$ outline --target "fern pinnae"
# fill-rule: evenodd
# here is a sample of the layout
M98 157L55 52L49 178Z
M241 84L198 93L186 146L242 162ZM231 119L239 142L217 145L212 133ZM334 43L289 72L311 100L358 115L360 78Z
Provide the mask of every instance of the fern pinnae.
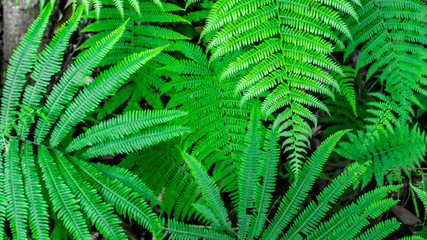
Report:
M262 240L275 239L286 225L290 222L293 216L297 213L298 205L302 202L316 178L319 175L324 162L325 162L335 146L341 138L347 131L341 131L332 135L321 144L316 150L305 165L302 170L301 178L293 182L291 188L283 198L280 204L277 212L268 227L263 233L261 237Z
M93 69L115 44L123 33L127 21L124 24L101 40L96 45L80 54L77 58L76 62L68 69L53 88L51 93L47 99L45 109L47 118L49 123L40 120L37 122L35 134L35 142L40 142L45 138L53 124L56 120L65 106L63 105L70 101L77 90L77 87L82 85L84 79Z
M38 162L41 167L43 175L43 178L49 191L51 201L52 201L54 211L58 211L58 218L62 220L65 226L72 234L77 239L84 239L82 240L90 239L89 229L77 201L72 194L72 192L69 187L65 183L61 175L58 175L59 171L51 155L46 147L40 147L38 153Z
M27 142L23 142L21 148L21 155L20 153L22 172L23 170L25 189L25 196L27 197L29 204L29 223L33 237L36 239L45 239L49 238L49 215L47 210L48 206L43 196L42 192L42 188L40 184L40 179L37 171L33 154L32 146Z
M414 190L417 195L422 202L424 206L427 206L427 193L421 189L416 187L411 184L410 186L412 190ZM425 212L427 212L427 208L426 207Z
M8 143L8 147L5 156L5 180L6 178L5 188L4 192L7 197L8 204L6 208L6 216L10 223L12 232L13 238L19 239L23 239L27 238L26 222L28 217L28 204L27 200L24 195L24 184L22 180L22 173L19 155L19 141L13 137Z
M54 152L53 157L65 179L65 180L75 196L80 199L80 203L82 210L86 212L90 220L105 237L109 239L125 239L126 236L123 230L120 226L120 221L114 216L112 207L103 202L100 196L96 194L96 191L83 179L79 175L70 162L64 157Z
M138 176L127 170L116 166L111 166L99 163L93 166L101 172L110 178L118 180L126 186L130 188L134 191L138 193L145 198L149 200L153 204L161 205L161 202L155 197L153 192L144 182L140 180Z
M97 120L101 120L102 119L106 116L113 113L116 110L126 102L128 101L134 91L136 87L135 84L128 84L122 88L115 94L109 98L105 104L99 109L96 110L97 116Z
M148 61L159 54L163 48L159 48L153 50L140 52L142 53L132 55L125 59L123 61L103 72L98 77L94 79L94 83L91 84L77 95L73 102L66 108L64 114L59 119L58 123L53 130L50 140L50 146L54 147L58 145L68 132L77 124L82 121L87 113L93 111L103 99L113 94L127 81L131 74L132 74Z
M231 226L225 205L220 196L220 192L218 188L212 178L208 175L206 171L198 161L187 153L181 150L182 155L188 165L195 180L200 189L201 189L202 195L209 203L209 207L215 215L221 224L223 228L222 230L230 231Z
M107 140L118 139L118 138L137 133L142 129L158 124L161 124L183 116L187 114L180 111L166 111L162 110L156 111L149 111L151 110L144 111L140 111L132 111L128 112L106 121L104 121L88 129L85 133L78 136L72 141L66 149L67 152L78 150L86 146L91 146Z
M366 168L365 166L354 163L345 169L342 174L333 180L317 197L317 203L311 202L305 209L297 218L294 222L287 233L282 239L298 239L300 234L301 233L307 235L313 231L316 227L315 226L319 223L321 219L331 207L329 204L336 202L338 197L342 194L344 190L354 183L359 176L362 175Z
M342 228L337 231L332 235L331 239L340 239L345 238L349 236L353 237L359 234L365 227L370 225L370 222L366 219L378 217L380 214L385 212L398 203L398 200L393 200L389 198L388 199L384 199L375 203L368 205L364 212L358 217L360 218L355 218L355 220L348 223L349 228Z
M33 23L13 54L6 72L6 76L5 85L2 92L1 103L0 129L3 132L9 133L10 129L10 125L14 116L14 112L18 104L25 81L25 75L31 71L36 60L38 44L40 44L43 33L48 21L53 8L52 4L48 3L38 18Z
M106 201L113 204L115 209L119 214L133 218L150 231L156 238L159 234L160 226L160 222L157 216L153 213L148 205L139 195L135 193L129 188L125 186L116 180L113 181L102 174L97 173L97 169L85 162L73 157L68 158L81 173L86 176L86 178L101 195Z
M275 185L275 180L277 173L277 169L276 167L279 160L280 151L277 145L277 135L273 130L268 130L266 136L264 147L264 152L261 159L256 171L259 176L263 179L262 184L255 188L253 196L254 200L254 210L255 214L252 218L248 235L248 239L253 239L259 237L263 228L267 214L268 209L270 205Z
M235 89L236 93L243 92L242 103L267 92L266 97L262 104L262 112L265 118L285 106L291 109L291 115L300 117L282 117L282 131L286 131L286 137L293 140L288 141L286 150L289 154L293 172L298 179L308 139L311 134L311 128L301 116L313 115L307 113L306 105L327 110L326 106L306 91L305 87L316 88L317 92L331 95L331 91L327 89L331 86L339 91L339 85L324 69L333 69L342 74L340 67L328 56L333 50L332 38L339 42L338 34L342 34L351 38L350 31L339 13L343 12L357 18L354 7L346 1L276 1L272 0L260 1L220 1L216 2L204 30L205 35L212 34L208 48L212 53L211 62L227 53L234 52L247 46L252 47L227 66L220 78L236 76L239 72L248 71L240 80ZM303 85L289 80L294 75L301 76L326 86L317 88L313 85Z
M185 127L177 126L158 126L150 128L151 129L144 130L139 133L121 138L116 139L103 142L91 147L85 152L81 156L84 158L92 158L100 156L110 155L124 153L128 153L148 147L159 143L185 134L190 132L189 128Z
M63 56L61 55L68 45L70 37L75 30L81 18L83 7L79 7L73 14L70 20L67 21L66 26L62 26L60 30L55 35L50 43L46 47L35 63L34 70L30 76L34 81L34 86L28 85L25 90L22 103L29 108L34 108L38 106L42 98L41 93L45 91L48 84L52 76L60 70L61 62L63 60ZM24 127L22 123L19 123L18 128L19 136L25 139L28 133L28 129ZM28 122L27 117L23 121Z
M398 222L397 222L395 218L391 219L388 219L379 223L376 224L372 227L368 229L360 236L354 239L357 240L369 240L382 239L386 237L394 231L398 229L402 223Z
M336 214L327 221L320 224L320 226L307 236L307 240L321 239L325 239L329 236L332 238L338 236L340 230L337 231L338 228L343 228L352 226L356 221L360 220L361 216L360 215L364 212L366 212L366 210L371 203L379 201L385 197L391 192L393 192L402 187L399 185L390 185L377 188L363 195L357 199L357 202L354 202L350 205L342 209ZM335 235L331 234L335 233ZM395 201L392 202L396 203Z
M253 197L254 188L261 177L255 172L261 155L261 136L260 132L262 131L260 117L259 103L255 105L251 113L251 118L248 127L247 133L245 137L245 143L246 147L243 153L241 163L239 167L238 182L238 194L239 198L237 210L238 218L238 229L239 227L238 235L239 239L244 239L248 231L249 231L251 216L247 214L248 209L254 208Z

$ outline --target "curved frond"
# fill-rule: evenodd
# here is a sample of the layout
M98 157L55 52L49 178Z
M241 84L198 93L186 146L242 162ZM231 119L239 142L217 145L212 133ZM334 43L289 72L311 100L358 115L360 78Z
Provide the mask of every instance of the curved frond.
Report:
M314 96L306 90L312 90L316 93L332 95L328 88L332 87L339 90L339 84L324 69L332 70L342 74L340 67L328 56L333 50L333 41L343 47L338 35L343 34L351 39L350 31L339 14L345 13L357 18L356 13L352 5L346 1L284 0L278 1L272 0L258 1L235 0L216 2L208 18L207 24L202 33L210 40L208 47L212 53L211 61L228 53L250 46L248 50L229 65L222 74L222 78L235 76L242 71L249 71L241 77L234 91L243 93L242 103L250 99L267 93L261 108L265 118L280 109L287 108L290 112L285 114L293 117L282 116L275 119L275 129L282 131L287 138L285 151L289 153L289 157L294 175L299 176L305 152L308 147L308 139L311 135L311 128L305 118L309 120L316 126L317 121L309 107L321 108L327 112L327 107ZM297 84L303 82L312 84Z
M158 236L160 229L160 221L140 195L139 195L130 188L115 180L110 179L103 174L98 173L96 169L88 163L72 157L68 158L84 177L101 195L104 199L106 201L113 204L115 209L119 214L133 218L150 231L154 236Z
M66 104L70 102L77 91L79 86L83 86L83 81L93 70L99 63L99 62L108 52L119 39L123 33L126 23L124 24L101 40L96 45L80 54L77 58L74 64L70 66L64 74L59 80L58 84L54 86L46 101L46 104L44 108L44 112L48 121L40 120L37 123L35 134L34 142L41 142L46 136L54 123L62 112Z
M51 3L48 3L39 16L33 23L13 54L10 61L10 64L7 69L6 74L5 84L2 92L1 103L0 128L3 134L8 134L11 128L11 124L14 120L15 112L19 102L25 81L26 74L31 71L36 61L37 53L37 49L41 41L42 36L48 22L53 7Z
M53 210L58 213L58 218L63 221L64 225L72 234L77 239L86 239L90 238L89 229L80 208L78 199L76 200L71 189L66 184L60 172L58 167L55 163L53 157L45 147L40 147L38 153L38 162L42 170L44 180L46 184L52 204Z
M139 132L143 129L156 125L162 124L185 115L186 113L178 111L168 110L170 111L144 111L131 111L118 116L112 119L104 121L86 130L85 133L73 139L66 149L67 152L75 151L87 146L91 146L97 144L110 140L119 139Z
M63 115L59 119L58 123L53 130L50 139L50 146L54 147L58 145L61 141L72 128L84 119L86 113L93 111L103 99L113 94L128 81L129 77L144 64L151 59L159 54L163 48L159 48L132 55L125 59L121 62L105 71L102 72L99 76L95 78L93 83L79 93L70 105L68 105Z
M22 104L31 109L38 107L42 98L42 93L46 92L46 88L51 80L51 77L59 71L61 67L61 62L63 59L63 53L68 45L71 35L75 30L80 20L82 14L83 8L80 6L67 22L56 34L37 59L33 71L30 76L33 81L34 79L34 85L27 85L23 97ZM26 127L20 122L18 126L18 130L20 138L26 138L29 131L27 127ZM24 120L28 125L29 119L25 118Z
M406 121L410 118L412 105L418 105L418 101L413 96L415 91L427 96L427 92L421 89L425 85L427 64L425 61L427 54L425 47L427 43L427 32L424 24L427 20L427 5L421 1L417 0L392 0L386 1L364 0L361 7L357 7L356 11L359 18L360 22L350 19L346 20L350 27L351 32L354 36L354 41L348 41L348 46L345 52L345 57L352 53L359 45L361 48L358 57L356 69L369 66L366 79L370 79L374 75L387 85L385 91L389 92L399 105L401 109L398 116Z
M7 198L7 202L9 203L6 207L6 212L7 220L10 221L13 238L20 239L27 239L26 223L28 214L28 204L27 200L24 195L24 184L22 180L22 172L19 155L19 143L17 139L13 138L9 142L6 150L5 157L5 176L6 182L4 191Z

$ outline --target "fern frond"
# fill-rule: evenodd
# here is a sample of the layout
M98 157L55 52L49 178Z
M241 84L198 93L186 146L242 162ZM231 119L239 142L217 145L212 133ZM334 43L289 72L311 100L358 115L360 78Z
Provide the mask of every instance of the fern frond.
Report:
M261 147L262 143L261 136L262 136L261 131L260 110L258 104L256 104L251 112L251 118L248 127L247 133L245 137L245 143L246 147L243 153L238 175L238 205L237 207L238 221L237 225L239 229L238 234L238 238L243 239L249 230L251 217L247 214L248 210L254 208L253 195L255 187L260 178L256 171L261 155Z
M135 192L139 194L150 201L154 204L160 205L159 201L154 195L151 189L142 181L135 175L125 169L115 166L111 166L99 163L93 166L107 176L118 181L122 183L126 186L130 188Z
M28 204L27 200L24 195L24 184L22 180L22 172L19 155L19 142L13 137L9 142L5 155L5 176L6 182L4 191L7 198L7 202L9 203L6 208L6 214L7 218L11 225L11 229L13 238L19 239L23 239L27 238L26 223L28 216Z
M73 163L75 168L77 168L80 173L84 175L86 180L98 191L99 191L104 200L113 204L115 209L119 214L130 217L136 220L150 231L155 237L158 236L160 229L160 222L156 215L151 210L147 203L136 193L116 180L112 180L104 175L97 172L96 168L88 164L88 163L72 157L68 159Z
M5 84L2 92L1 103L0 128L3 134L8 134L11 128L11 124L16 113L15 112L19 102L25 81L26 74L31 71L35 63L37 55L37 49L41 41L42 36L47 24L53 8L52 4L48 3L39 16L32 24L22 40L13 54L10 61L10 64L7 69L6 74Z
M50 146L56 147L70 130L85 118L86 113L93 111L103 99L115 93L129 78L131 74L132 74L148 61L160 53L163 48L159 48L154 50L146 51L132 55L116 65L103 72L93 80L95 81L78 94L71 104L69 104L64 113L59 119L58 123L53 130L50 139Z
M53 124L61 113L65 106L67 104L71 101L79 86L83 84L84 78L88 76L98 64L99 62L108 52L119 39L125 29L126 21L124 24L101 40L96 45L80 54L77 58L75 63L69 67L69 68L59 80L58 84L53 87L52 91L48 97L44 109L48 122L39 120L36 127L34 142L40 142L45 138Z
M331 207L329 204L336 202L338 197L341 196L345 189L355 182L359 176L363 174L366 169L365 166L354 163L345 169L342 174L333 180L316 198L316 202L312 201L296 219L295 219L293 224L282 239L287 239L300 238L301 234L308 235L314 230L321 219Z
M342 209L326 222L321 223L319 227L315 229L312 233L307 236L307 240L322 239L328 237L332 238L345 235L346 237L351 238L360 232L360 230L369 223L366 219L368 216L372 216L371 211L369 211L369 206L380 201L390 193L395 191L401 187L401 185L394 186L384 186L373 190L359 197L357 201L347 206ZM397 201L383 201L384 204L379 204L385 212L391 205L397 204Z
M75 30L80 20L82 14L83 8L80 6L67 22L56 34L40 55L35 64L34 69L30 76L33 81L34 79L34 85L27 85L23 97L22 104L30 108L37 108L42 98L41 93L46 92L46 88L50 81L52 76L60 70L63 58L62 54L68 45L71 35ZM19 136L25 139L29 131L22 123L19 123L18 128ZM29 119L25 118L24 120L28 125Z
M115 94L109 99L107 101L102 107L97 109L97 120L101 120L102 119L107 115L111 114L115 111L126 102L127 102L132 95L133 92L136 87L135 84L128 84L122 88Z
M206 171L198 161L187 153L183 151L180 152L191 170L191 172L197 184L201 190L202 194L208 203L208 206L217 219L221 224L222 230L229 230L231 227L231 223L230 223L225 205L221 198L219 190L212 178L208 175Z
M289 155L293 172L298 177L301 169L305 150L308 146L308 139L311 135L311 128L304 118L307 118L316 125L317 121L309 107L319 108L328 112L327 107L314 96L306 90L312 90L316 93L332 95L329 86L339 90L339 84L324 69L332 70L342 74L341 68L329 58L328 54L333 51L332 41L343 47L343 44L339 39L339 34L351 37L350 32L340 15L341 12L357 17L352 5L345 1L313 1L309 0L291 1L246 1L237 0L229 2L219 1L215 3L202 34L211 40L208 47L212 53L211 61L225 54L250 46L251 48L227 66L220 77L224 78L236 76L240 71L249 71L241 77L235 89L236 92L243 91L242 103L250 99L267 93L261 108L265 117L285 107L290 110L276 117L275 124L275 130L280 129L288 139L285 150Z
M240 106L240 97L234 95L234 88L238 78L225 79L221 82L218 75L235 56L227 56L219 61L215 61L209 66L207 56L200 47L190 43L181 42L176 44L182 52L188 59L180 60L165 66L164 69L178 74L168 85L168 89L176 90L166 108L171 109L177 108L190 114L178 120L176 124L190 127L192 132L183 142L183 147L191 150L191 154L202 161L205 166L209 167L216 163L213 176L216 181L222 179L221 186L226 191L237 191L237 172L236 167L239 163L244 150L244 138L246 126L249 119L249 114L255 101L250 101Z
M248 235L248 239L253 239L259 236L263 228L267 214L268 208L271 204L272 194L274 191L275 184L275 180L277 173L276 167L279 160L280 151L277 145L277 134L271 130L267 130L266 137L264 145L264 152L261 159L256 171L259 177L259 178L263 179L262 184L257 184L257 186L254 190L253 196L254 202L254 211L255 213L252 218L250 228Z
M73 194L79 199L81 208L87 215L92 224L96 226L99 231L108 239L125 239L126 236L123 230L120 226L120 222L113 213L113 208L109 205L102 201L101 197L97 193L95 189L90 186L74 168L72 164L63 156L53 153L55 164L57 164L67 184L70 188Z
M424 46L427 42L425 27L423 23L426 19L427 5L421 1L415 0L396 0L384 1L364 0L362 6L357 8L357 13L360 19L360 23L348 18L347 22L354 37L354 41L348 41L348 46L345 52L345 57L352 53L356 47L361 46L361 50L358 56L356 70L372 64L368 69L367 78L368 79L375 75L386 85L386 89L398 103L400 108L399 117L405 121L409 120L411 114L410 109L413 104L417 105L419 101L413 98L414 92L419 92L424 95L427 94L422 88L425 84L427 64L425 62L426 50Z
M81 149L87 146L91 146L109 140L119 139L125 136L135 134L148 127L161 124L186 115L184 112L169 110L171 111L144 111L133 111L125 113L114 118L100 123L90 128L83 134L73 139L73 140L66 149L67 152L70 152Z
M356 240L365 240L382 239L388 236L389 234L398 229L401 224L399 221L398 223L394 217L393 219L389 219L381 222L375 225L369 229L364 232L360 237L356 238Z
M355 115L357 118L356 99L356 93L354 87L354 83L357 75L356 70L352 68L347 66L342 66L341 68L343 71L344 76L338 73L333 73L332 76L338 81L340 88L341 93L345 98L352 108Z
M157 196L161 197L161 211L177 220L197 216L198 212L192 207L194 203L204 200L199 197L200 191L189 171L189 169L177 148L174 141L170 141L148 148L146 148L139 152L130 154L123 159L118 166L130 170L141 178L153 191ZM152 169L158 169L153 172Z
M29 206L29 223L33 237L36 239L45 239L49 238L49 215L47 210L48 206L42 195L42 187L41 187L39 175L36 168L36 164L34 159L32 146L27 142L23 142L21 148L21 155L20 153L22 173L24 177L25 195L28 200Z
M415 192L423 204L423 205L425 209L426 214L427 212L427 193L421 189L418 188L413 186L412 184L411 187Z
M114 139L102 142L94 146L88 148L86 152L80 156L84 158L92 158L100 156L111 155L123 153L128 153L136 151L159 143L191 132L188 128L179 126L156 126L140 132L136 134L121 138L116 135Z
M263 233L261 239L265 240L268 239L275 239L281 232L284 227L291 221L293 216L297 213L299 204L301 204L314 182L316 177L319 175L322 167L335 146L341 138L347 131L341 131L332 135L321 144L316 150L305 165L302 170L301 178L296 181L294 181L290 189L284 196L279 206L278 210L267 229Z
M171 44L171 48L175 41L183 40L188 38L173 30L163 27L153 26L153 23L161 22L163 23L176 22L183 23L188 21L173 12L184 10L174 4L163 4L161 8L153 3L148 1L139 1L140 5L141 13L137 15L130 5L125 4L124 9L124 17L129 20L126 26L126 31L121 38L119 42L103 60L100 65L102 66L114 64L134 53L136 51L140 51L160 47ZM89 25L83 29L83 32L94 32L96 34L81 45L80 48L84 48L92 46L100 39L118 27L123 23L123 17L118 13L116 9L110 8L102 8L100 12L101 19ZM162 61L160 56L153 61ZM92 13L88 15L92 18L95 17ZM169 58L171 56L164 56Z
M357 135L353 133L349 133L350 142L342 142L336 152L346 158L363 163L367 161L373 161L372 171L367 171L366 175L363 179L362 186L366 186L373 174L378 185L382 186L384 183L384 176L386 176L391 185L393 176L401 168L405 168L418 166L426 151L426 140L425 133L421 131L416 125L411 129L407 126L396 125L394 131L381 132L377 131L367 131L369 132L358 131Z
M54 163L54 159L45 147L40 147L38 153L38 162L41 168L43 175L43 179L46 184L52 204L53 210L58 213L58 218L63 221L63 223L76 239L90 239L89 228L85 220L78 202L75 198L71 190L65 182L59 170L58 166Z

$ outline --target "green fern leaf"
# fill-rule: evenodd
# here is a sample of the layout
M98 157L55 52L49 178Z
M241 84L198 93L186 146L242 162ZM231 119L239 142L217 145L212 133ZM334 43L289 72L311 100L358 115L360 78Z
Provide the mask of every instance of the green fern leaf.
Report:
M156 126L140 132L136 134L122 138L118 136L114 136L116 139L105 141L87 149L85 153L81 155L84 158L92 158L100 156L111 155L123 153L128 153L143 149L143 148L151 146L170 139L183 135L190 132L188 128L183 127L179 126Z
M187 153L183 151L180 152L191 170L193 176L203 195L209 204L208 206L217 219L221 224L222 230L230 230L231 226L226 209L224 203L221 199L219 190L214 181L210 177L200 163L194 158Z
M133 73L148 61L160 53L163 48L159 48L153 50L140 52L142 53L132 55L116 65L101 73L98 77L94 79L94 83L91 84L77 95L73 102L66 108L64 114L59 119L58 123L53 130L50 140L50 146L54 147L58 145L68 132L76 125L83 120L86 114L87 113L94 110L102 100L116 92L128 79L132 73Z
M377 74L382 83L386 82L386 89L398 103L400 108L399 117L405 121L409 120L411 113L411 108L413 104L423 107L415 97L413 97L414 92L418 92L424 95L427 94L422 88L425 83L425 69L427 69L427 65L424 60L427 52L424 46L427 42L426 36L427 32L423 23L427 20L425 12L427 11L427 5L421 1L417 0L396 0L384 1L364 0L361 7L356 8L357 13L361 21L358 22L353 19L348 19L347 21L354 36L354 41L348 41L348 46L345 52L345 57L352 53L356 47L361 46L361 51L359 52L356 69L358 70L371 64L373 64L368 68L367 79Z
M314 230L321 219L331 207L329 204L337 202L337 198L343 194L344 190L354 183L361 174L366 170L365 166L355 163L350 166L346 168L344 172L336 178L319 194L317 196L316 202L312 202L305 208L303 212L298 215L293 224L282 239L296 239L301 238L301 233L305 235L310 234Z
M234 0L232 1L217 1L212 9L205 28L201 34L211 41L208 46L212 53L211 61L225 54L250 46L249 50L239 57L224 70L221 76L223 78L236 76L239 72L248 71L240 80L235 88L236 92L243 91L242 103L267 92L261 108L265 117L285 107L290 110L282 113L275 119L275 129L284 132L283 136L287 138L285 151L289 153L289 158L294 174L299 177L305 150L308 146L308 139L311 135L311 128L304 118L309 118L316 126L317 122L308 106L319 108L328 112L327 107L304 88L315 89L315 93L330 94L329 86L339 90L339 85L324 69L332 70L342 74L341 68L329 58L328 54L333 51L332 41L343 47L343 43L339 39L339 33L351 38L351 34L340 15L341 11L357 19L354 7L345 0L335 1L273 1L248 1ZM292 79L302 79L310 84L301 85Z
M91 146L109 140L119 139L127 135L131 135L137 133L142 129L155 125L161 124L174 119L185 115L185 112L173 111L131 111L110 120L104 121L97 125L96 125L89 129L83 134L74 139L69 145L66 150L68 152L75 151L87 146Z
M168 220L168 225L164 229L165 231L170 232L170 238L176 240L197 240L201 238L208 240L231 240L234 239L228 236L228 235L216 232L209 229L203 228L198 227L182 223L179 222L173 219Z
M53 88L51 93L47 98L45 107L44 107L46 116L49 122L42 121L38 121L35 133L35 142L41 142L46 136L48 132L64 108L64 105L68 103L72 100L73 96L78 89L77 87L82 85L84 78L92 72L93 68L97 66L99 62L108 52L118 40L123 33L126 23L123 24L123 25L97 43L96 45L80 54L77 58L76 62L68 69Z
M251 119L248 125L248 130L245 139L245 143L246 147L243 153L241 163L239 167L238 182L238 205L237 209L238 219L238 238L243 239L249 230L251 217L247 214L248 210L254 208L253 194L256 184L260 179L260 176L257 174L256 169L261 157L261 136L264 134L260 134L261 130L260 114L259 105L256 103L251 113Z
M62 220L65 226L72 234L77 239L83 239L85 240L90 238L89 229L80 208L79 203L75 198L70 188L66 184L60 173L58 166L54 162L54 160L49 152L45 147L39 148L38 162L42 170L44 180L48 189L51 201L53 205L53 210L58 213L58 218Z
M322 143L311 157L302 170L301 178L293 182L291 188L284 196L280 204L277 212L265 232L263 232L261 239L265 240L268 239L275 239L280 234L282 230L291 220L298 210L298 206L304 199L313 184L315 179L320 173L321 169L334 147L346 132L347 131L341 131L331 136Z
M8 221L10 221L13 238L19 239L23 239L27 238L26 224L28 213L28 204L27 200L24 195L24 184L22 180L22 172L19 155L19 141L14 138L9 141L6 152L5 157L5 177L6 181L5 188L5 194L7 198L7 202L9 203L6 208L6 214Z
M89 185L74 168L72 164L63 156L53 153L53 155L55 162L58 166L67 184L70 188L75 196L79 199L82 209L88 216L92 224L96 226L99 231L108 239L125 239L126 236L123 230L120 226L120 222L113 213L113 208L102 201L101 197L97 195L95 189Z
M160 227L160 222L156 215L151 210L147 203L136 193L116 180L113 180L97 172L97 169L85 162L72 157L69 159L90 184L103 196L104 200L113 204L115 209L118 213L132 218L145 227L156 237L159 235Z
M259 236L263 228L269 206L270 206L275 184L275 178L277 174L277 170L276 167L279 160L280 151L277 147L277 135L273 130L268 130L266 136L264 147L264 153L256 170L259 177L263 179L262 184L258 185L254 190L253 198L254 200L254 209L255 213L251 220L250 230L248 235L248 239L253 239Z
M42 188L40 184L40 180L39 175L37 171L36 164L34 159L32 146L28 142L24 142L21 147L21 155L20 153L22 173L24 177L25 195L28 200L29 206L29 223L34 239L45 239L49 238L49 215L47 210L48 206L42 195Z
M68 45L70 37L75 30L80 20L83 10L81 6L76 11L71 18L55 35L49 44L43 51L40 57L38 58L33 71L30 76L33 81L34 79L34 85L27 85L23 97L22 104L30 108L35 108L39 105L42 98L41 93L46 92L46 88L51 79L52 76L60 70L61 62L63 58L62 54ZM20 123L18 126L19 131L18 131L20 138L25 138L28 134L29 130ZM28 124L29 120L25 117L24 121Z
M41 41L42 36L49 19L53 6L49 2L38 18L33 23L17 48L11 58L9 67L7 68L5 84L2 92L1 103L0 128L3 133L9 133L12 121L15 115L14 112L19 102L26 74L31 71L36 60L37 54L37 48Z
M157 198L154 195L151 189L142 181L136 176L129 171L125 169L115 166L110 166L103 164L97 164L93 166L107 176L113 179L115 179L122 183L126 186L130 188L135 192L139 194L150 201L154 204L161 204Z

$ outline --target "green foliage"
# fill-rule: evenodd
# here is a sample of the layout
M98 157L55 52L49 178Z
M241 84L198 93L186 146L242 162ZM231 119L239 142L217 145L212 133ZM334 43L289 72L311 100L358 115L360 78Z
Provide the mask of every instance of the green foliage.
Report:
M361 50L358 55L356 70L369 66L366 78L370 79L373 75L386 85L385 89L399 105L399 117L406 121L409 119L412 112L412 105L417 105L424 108L414 94L415 92L426 96L426 91L422 87L426 85L426 70L427 66L425 62L426 54L426 48L421 45L427 43L425 24L423 24L427 19L426 13L427 7L422 1L416 0L394 0L386 1L364 0L361 7L356 7L356 11L359 18L359 22L352 18L348 18L347 22L354 37L353 41L349 40L348 46L345 50L345 57L353 52L357 46L361 45Z
M47 92L46 88L52 76L61 71L62 55L82 15L83 7L79 7L69 21L61 29L36 60L37 49L53 8L49 2L29 29L23 40L14 53L7 71L4 93L2 97L1 116L2 141L1 148L4 157L1 162L1 169L2 182L0 206L0 221L8 220L13 239L26 239L31 235L37 239L49 239L49 217L55 218L56 225L63 225L74 239L90 239L90 225L94 225L108 239L126 239L121 223L115 213L134 219L149 230L155 237L160 235L160 221L144 198L156 200L150 189L127 170L116 167L109 168L101 166L97 168L77 157L102 156L117 153L135 151L156 143L187 133L188 129L177 126L169 126L164 123L186 114L178 111L137 111L104 121L81 133L83 137L71 138L66 137L75 130L75 126L82 123L86 115L94 110L107 97L115 94L128 80L130 76L148 61L159 54L163 48L158 48L133 54L100 73L88 87L83 81L93 73L94 69L113 47L123 34L126 22L100 40L90 48L78 55L73 64L66 69L56 84L52 84L52 90ZM26 75L30 76L35 84L24 87ZM128 148L113 148L132 140ZM143 138L148 138L150 143L140 144ZM73 148L70 142L76 143L78 148ZM4 223L0 232L4 236ZM110 149L99 151L107 145ZM32 232L27 232L27 222ZM41 94L46 94L45 100ZM81 151L73 152L84 147ZM63 230L62 235L68 234Z
M376 189L361 196L357 201L343 209L326 221L320 222L326 213L344 191L348 187L362 175L365 170L365 166L355 163L348 167L338 176L310 203L305 208L301 209L301 205L304 201L317 176L321 173L321 169L334 147L345 132L338 132L323 142L317 149L302 169L303 175L291 185L290 189L286 192L272 221L267 224L264 217L271 202L270 195L274 189L275 175L274 169L278 150L275 143L276 135L270 130L262 151L260 142L263 132L259 120L259 109L255 108L251 115L250 129L246 136L246 151L259 151L259 154L243 155L241 173L247 173L251 165L257 170L252 172L255 176L239 177L238 191L239 199L237 203L237 223L238 229L230 228L230 221L225 213L225 206L219 194L219 190L215 185L213 180L207 173L198 160L183 152L184 157L198 186L202 190L202 195L209 204L196 207L212 226L212 230L201 229L190 225L179 224L174 220L169 220L165 228L170 234L170 239L194 239L193 235L202 236L208 239L218 239L219 234L228 234L230 237L224 239L237 239L256 238L260 236L260 239L278 239L284 229L288 229L280 239L322 239L326 236L334 236L352 240L358 235L362 239L380 234L384 236L396 229L401 224L393 220L380 222L371 229L361 232L369 223L368 218L374 218L397 203L397 201L385 198L389 192L397 189L401 186L392 186ZM259 184L260 177L267 181L266 185ZM265 156L261 159L254 161L253 157ZM268 227L262 232L264 223ZM265 164L273 164L267 169ZM247 189L254 189L254 191L247 191ZM211 231L216 230L216 235ZM252 211L248 209L260 209ZM289 224L293 218L293 223Z
M327 106L310 93L312 92L333 96L330 87L339 90L340 86L323 68L343 74L338 64L327 56L333 51L333 42L343 47L343 43L339 38L340 33L351 38L350 31L339 14L346 13L357 19L355 9L346 1L237 1L219 1L215 3L202 33L210 40L208 47L212 54L212 61L225 54L249 46L256 45L229 64L221 74L221 78L236 76L242 71L249 71L238 82L235 88L236 92L243 92L241 104L254 97L258 97L267 92L261 107L262 112L265 117L279 110L279 114L275 119L274 129L279 129L282 136L287 138L285 151L289 152L289 158L294 173L298 178L306 149L308 145L308 138L312 133L311 128L307 121L317 124L317 120L309 107L318 108L328 112Z
M106 239L130 239L128 228L138 232L139 238L168 239L242 239L383 239L393 235L407 236L414 226L404 226L387 212L403 198L403 206L420 218L415 191L425 205L427 196L422 189L406 187L424 177L426 146L425 102L427 5L420 0L167 0L94 0L72 1L74 13L39 55L39 46L53 8L53 1L46 4L41 0L42 12L29 29L10 61L1 98L0 121L1 136L0 185L0 239L89 239L94 228ZM78 33L84 41L77 49L68 47L70 40ZM425 229L403 239L424 239ZM413 205L406 205L408 195L413 197ZM84 15L88 19L85 26L80 20Z
M409 175L408 168L412 168L419 167L420 161L423 157L426 151L426 140L425 133L420 131L416 125L411 129L407 126L396 125L396 128L391 131L382 132L378 131L372 132L370 131L366 132L360 131L356 134L349 134L350 142L342 142L336 152L346 158L362 163L369 161L373 161L373 166L366 172L362 181L362 186L366 186L374 175L376 181L380 186L384 184L384 175L391 185L396 176L400 176L401 171Z
M199 47L189 43L176 43L187 58L167 65L163 69L179 73L167 86L176 92L166 107L172 109L176 108L190 114L177 120L176 124L189 127L193 133L184 138L182 145L184 149L191 149L192 155L203 160L205 166L210 167L215 164L214 175L215 180L223 179L221 183L227 192L237 189L235 172L239 163L239 156L243 153L244 135L252 102L248 102L243 105L239 104L239 97L233 93L237 78L219 80L218 72L234 57L230 56L214 62L209 66L207 57Z

